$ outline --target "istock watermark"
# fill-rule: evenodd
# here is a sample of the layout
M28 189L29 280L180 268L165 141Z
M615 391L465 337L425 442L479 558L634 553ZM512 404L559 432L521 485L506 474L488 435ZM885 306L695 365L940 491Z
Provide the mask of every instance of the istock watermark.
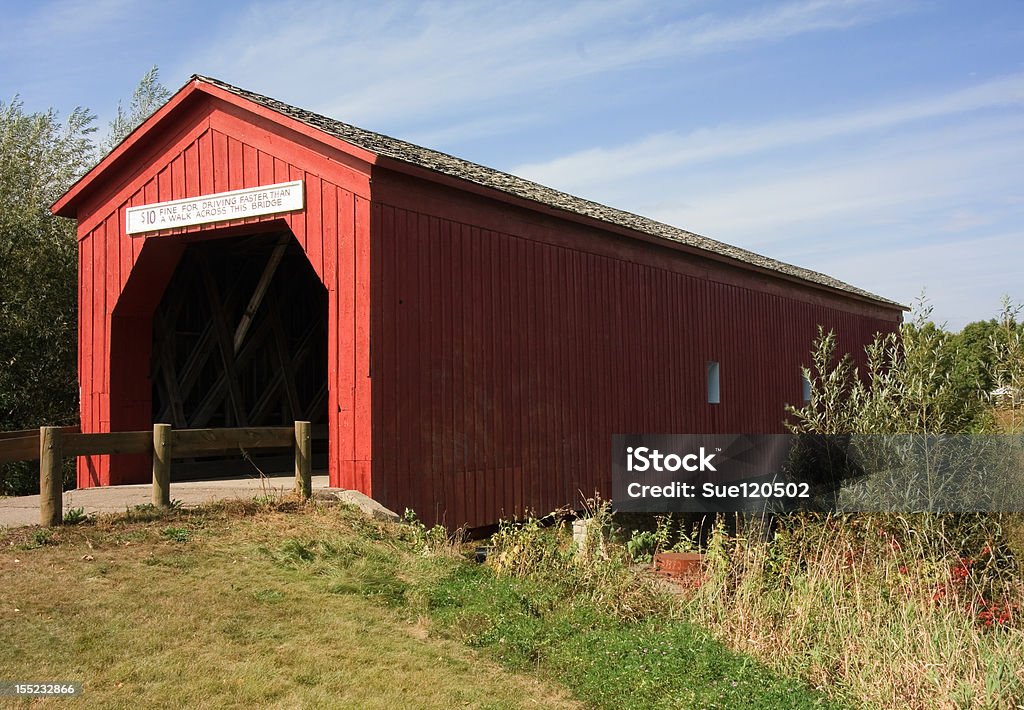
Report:
M613 508L625 512L744 512L805 510L919 512L1024 511L1024 436L856 435L683 435L622 435L613 437Z
M695 453L680 455L672 453L664 456L659 450L646 447L627 447L627 471L644 472L650 470L661 472L673 472L684 470L689 472L702 471L716 471L712 461L716 454L707 454L704 447L700 447L699 453Z

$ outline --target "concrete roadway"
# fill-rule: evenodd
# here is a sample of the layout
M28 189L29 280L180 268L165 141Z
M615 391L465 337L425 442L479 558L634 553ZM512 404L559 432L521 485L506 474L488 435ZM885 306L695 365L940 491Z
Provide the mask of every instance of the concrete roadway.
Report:
M294 489L295 476L280 477L219 479L171 483L170 496L172 501L181 501L182 507L194 507L211 501L237 499L250 499L266 495L279 496L290 492ZM76 508L83 508L86 514L119 512L152 502L152 483L145 484L113 486L68 491L64 493L64 512ZM6 498L0 498L0 528L33 525L40 523L39 495ZM312 490L325 489L329 486L328 475L313 475L312 480Z

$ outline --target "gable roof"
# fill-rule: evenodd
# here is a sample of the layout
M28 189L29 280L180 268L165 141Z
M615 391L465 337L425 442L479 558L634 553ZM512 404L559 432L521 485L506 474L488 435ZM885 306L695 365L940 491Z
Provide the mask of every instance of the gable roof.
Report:
M376 155L490 189L550 208L585 217L653 237L683 245L692 249L827 288L903 310L909 310L906 306L856 287L822 273L789 264L676 227L550 188L514 175L480 165L460 158L336 120L227 83L211 77L193 75L185 89L194 84L212 86ZM79 186L77 185L56 204L61 206ZM120 152L132 136L110 154ZM156 113L143 126L154 120Z

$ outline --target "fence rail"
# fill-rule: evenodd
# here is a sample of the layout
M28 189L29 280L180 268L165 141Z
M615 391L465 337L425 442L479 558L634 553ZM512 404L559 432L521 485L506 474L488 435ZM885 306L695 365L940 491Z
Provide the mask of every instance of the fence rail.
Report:
M29 429L16 431L0 432L0 465L18 461L38 460L40 451L39 445L40 429ZM78 426L59 427L63 434L73 434L81 432Z
M63 492L62 463L65 458L90 455L151 454L153 461L153 504L163 507L170 506L170 477L171 463L174 458L219 455L274 448L293 448L295 456L296 491L306 499L311 496L312 428L308 421L296 421L293 427L257 427L174 430L169 424L154 424L152 431L96 433L81 433L79 427L60 427L44 426L37 430L0 432L0 464L21 461L40 460L40 519L43 526L58 526L63 520Z

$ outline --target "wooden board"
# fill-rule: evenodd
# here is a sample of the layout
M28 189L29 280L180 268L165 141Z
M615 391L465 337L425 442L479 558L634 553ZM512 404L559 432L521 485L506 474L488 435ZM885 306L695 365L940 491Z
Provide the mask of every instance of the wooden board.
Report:
M294 427L249 427L248 428L196 429L174 430L172 434L172 455L176 458L206 454L233 452L237 453L242 449L251 449L281 447L291 447L294 442Z
M39 459L40 432L38 428L34 429L0 432L0 465L18 461L33 461ZM79 431L79 427L75 426L60 427L61 434L71 434Z
M61 436L64 456L94 455L101 454L147 454L152 452L153 444L153 435L151 431L141 431L137 432L123 432L86 434L76 433Z
M8 438L0 440L0 465L12 462L38 460L40 442L38 430L32 435Z

